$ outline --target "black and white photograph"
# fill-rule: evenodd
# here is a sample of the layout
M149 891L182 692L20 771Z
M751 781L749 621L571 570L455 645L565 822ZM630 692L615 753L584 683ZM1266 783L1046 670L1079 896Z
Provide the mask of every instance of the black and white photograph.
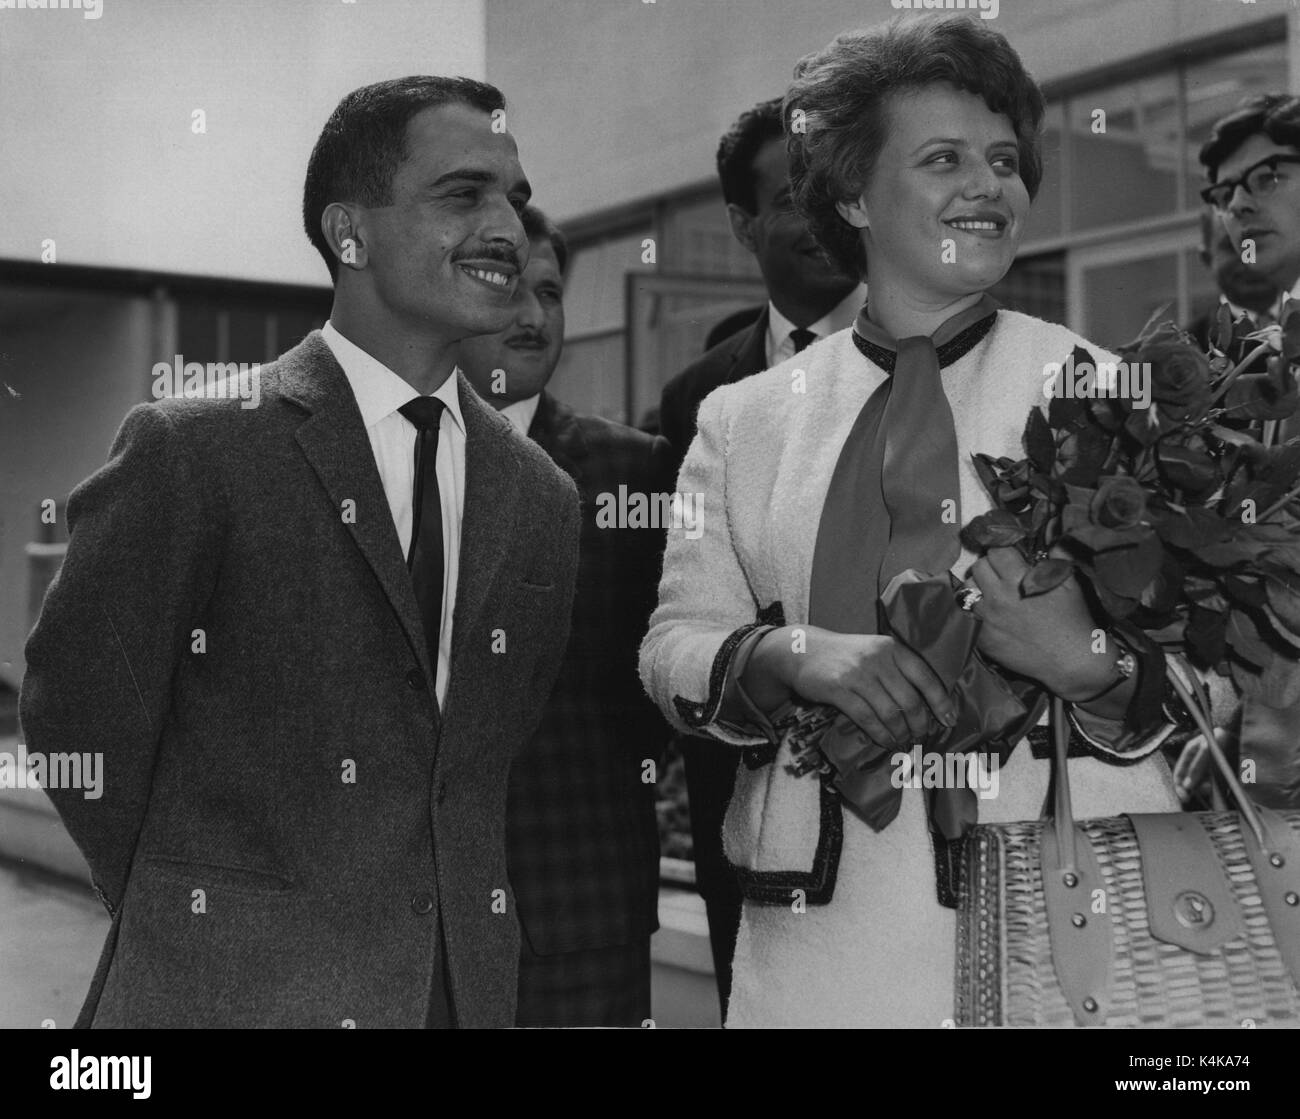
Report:
M1249 1093L1260 1031L1300 1027L1300 5L1273 0L0 0L0 1029L654 1029L1089 1030L1114 1056L1087 1081L1091 1096ZM169 1058L164 1034L59 1044L29 1070L40 1089L150 1098Z

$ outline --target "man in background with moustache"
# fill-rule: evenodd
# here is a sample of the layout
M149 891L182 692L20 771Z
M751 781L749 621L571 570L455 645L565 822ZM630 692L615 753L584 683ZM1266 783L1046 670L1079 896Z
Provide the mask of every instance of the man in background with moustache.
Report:
M100 1027L510 1027L514 1020L520 938L505 862L505 792L511 760L535 729L568 633L580 511L573 482L476 395L455 367L462 338L503 328L529 247L519 216L531 192L512 137L496 125L505 102L496 88L468 79L418 76L377 83L346 95L328 119L306 166L303 224L335 283L328 325L261 370L260 406L245 410L237 398L165 399L130 412L105 466L70 497L71 542L29 642L20 720L34 750L103 752L106 788L100 800L49 790L114 919L79 1024Z
M596 515L602 494L670 492L674 474L666 441L599 417L577 415L546 390L561 357L564 331L563 282L568 253L563 235L541 212L529 205L521 215L531 248L503 331L462 341L459 362L479 394L547 453L577 483L583 507L579 564L569 643L540 725L511 771L507 816L509 869L523 931L517 1024L525 1027L640 1026L651 1016L649 939L657 924L659 845L655 811L655 779L669 731L642 689L637 670L638 649L655 604L663 538L656 528L600 527Z
M751 325L724 339L666 385L660 405L659 428L672 446L675 471L679 469L696 432L696 415L703 399L721 385L734 383L777 364L821 338L851 326L866 299L866 285L835 270L791 204L780 98L760 103L741 115L721 141L717 154L717 169L733 234L755 257L770 299ZM731 965L741 912L741 893L722 849L721 828L734 783L737 759L711 741L684 736L676 740L685 762L697 887L707 906L712 951L723 1019L730 990Z

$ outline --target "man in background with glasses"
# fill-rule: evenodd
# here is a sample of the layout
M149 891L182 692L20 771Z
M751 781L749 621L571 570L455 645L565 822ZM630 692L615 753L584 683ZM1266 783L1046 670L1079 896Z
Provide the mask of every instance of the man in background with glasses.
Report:
M1253 316L1260 328L1279 321L1285 299L1300 300L1300 97L1271 92L1246 99L1232 113L1217 122L1199 154L1210 184L1202 192L1202 199L1216 211L1242 259L1272 285L1277 297L1272 309ZM1275 808L1300 807L1300 704L1277 709L1243 696L1239 719L1230 730L1239 740L1242 760L1254 761L1254 780L1245 786L1257 803ZM1268 435L1278 442L1300 435L1299 416L1268 425ZM1192 764L1179 764L1180 779L1185 782L1194 777ZM1243 782L1252 775L1243 765Z
M1271 283L1279 296L1273 318L1284 295L1299 297L1300 265L1300 98L1275 92L1250 98L1217 124L1199 154L1211 184L1202 191L1202 198L1220 214L1225 228L1244 260Z

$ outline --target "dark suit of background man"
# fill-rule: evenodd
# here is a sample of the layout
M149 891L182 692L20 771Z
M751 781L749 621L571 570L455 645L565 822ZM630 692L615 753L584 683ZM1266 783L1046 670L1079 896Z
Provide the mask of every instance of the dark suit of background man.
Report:
M330 323L262 371L260 407L245 410L238 399L163 400L131 411L104 467L71 495L69 551L30 640L21 714L29 749L103 751L106 788L97 802L63 790L51 794L115 918L80 1021L98 1026L510 1026L514 1019L519 937L504 855L508 765L535 728L566 638L576 564L578 503L573 482L477 397L453 366L461 337L502 328L528 248L518 214L530 195L511 136L491 129L499 91L467 79L412 77L369 86L343 98L310 156L304 196L305 229L335 278Z
M865 287L834 270L791 205L779 98L745 112L722 139L717 154L717 166L733 234L756 257L770 300L753 324L724 340L667 384L661 397L660 430L672 445L678 469L695 435L698 406L713 390L776 365L815 340L850 326L865 300ZM722 853L721 826L733 789L737 755L710 741L683 736L677 740L685 760L697 884L707 906L712 949L724 1019L741 904L739 889Z
M517 1022L521 1026L639 1026L651 1016L649 940L657 925L659 849L653 780L670 732L643 692L637 672L637 653L656 599L663 535L655 528L600 525L601 495L670 492L674 478L666 441L601 418L577 415L545 390L560 357L564 333L563 274L568 254L562 234L532 206L522 215L531 245L529 262L516 291L512 322L499 334L469 339L461 345L461 366L478 391L573 478L582 498L582 538L570 641L541 725L511 772L507 825L509 867L523 929Z

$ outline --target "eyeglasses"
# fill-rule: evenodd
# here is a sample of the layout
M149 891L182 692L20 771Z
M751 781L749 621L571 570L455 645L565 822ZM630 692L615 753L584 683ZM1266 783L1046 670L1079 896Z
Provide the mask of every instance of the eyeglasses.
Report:
M1277 154L1271 155L1251 166L1240 176L1213 184L1201 190L1200 197L1219 212L1226 212L1233 196L1240 185L1252 197L1261 198L1271 195L1283 178L1277 171L1277 165L1283 163L1300 164L1300 155Z

